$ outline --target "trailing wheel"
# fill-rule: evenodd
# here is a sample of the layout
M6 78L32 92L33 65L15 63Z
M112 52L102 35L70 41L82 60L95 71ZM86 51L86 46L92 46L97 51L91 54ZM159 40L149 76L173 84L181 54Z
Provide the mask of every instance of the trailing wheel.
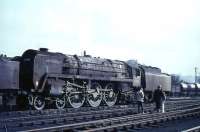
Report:
M59 96L61 97L57 97L55 102L57 110L58 109L64 109L65 105L66 105L66 101L65 96Z
M114 91L114 85L111 83L110 83L106 85L103 98L105 102L108 106L112 106L115 105L115 104L117 100L118 93L115 89Z
M98 83L92 83L91 86L91 88L87 89L87 100L90 106L94 107L98 107L100 104L102 100L102 91L101 93L102 88L100 84Z
M68 98L68 101L70 105L74 108L78 108L82 106L83 105L85 100L85 96L83 92L82 91L78 91L78 89L73 89L69 94L67 98Z
M41 96L36 96L33 103L34 107L36 110L40 110L44 109L45 105L45 99Z

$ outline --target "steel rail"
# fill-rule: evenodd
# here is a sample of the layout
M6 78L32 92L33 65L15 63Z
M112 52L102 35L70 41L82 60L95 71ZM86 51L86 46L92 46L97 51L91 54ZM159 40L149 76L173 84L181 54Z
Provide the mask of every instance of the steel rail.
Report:
M181 132L199 132L200 130L200 126L196 126L198 127L189 128L191 129L184 130Z

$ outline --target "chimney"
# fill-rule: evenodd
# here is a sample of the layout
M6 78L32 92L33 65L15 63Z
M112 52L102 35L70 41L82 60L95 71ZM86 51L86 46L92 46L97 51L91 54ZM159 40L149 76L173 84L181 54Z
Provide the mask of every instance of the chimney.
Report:
M86 56L86 52L85 49L83 54L85 55L83 56Z
M48 48L40 48L39 51L46 52L48 52Z

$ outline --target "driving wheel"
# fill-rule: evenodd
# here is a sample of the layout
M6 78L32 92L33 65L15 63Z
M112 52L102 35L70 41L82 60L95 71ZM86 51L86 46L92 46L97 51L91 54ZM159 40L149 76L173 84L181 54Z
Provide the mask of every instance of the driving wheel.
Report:
M87 100L90 106L95 107L99 106L102 100L102 94L101 90L102 88L100 84L98 83L92 83L91 86L91 88L87 89Z
M78 89L74 89L69 93L68 98L69 104L74 108L78 108L82 106L83 105L85 100L85 96L83 92L82 91L78 91Z
M111 83L110 83L106 85L104 93L104 97L103 98L105 102L108 106L112 106L115 105L116 101L117 101L117 97L118 93L114 90L114 85Z

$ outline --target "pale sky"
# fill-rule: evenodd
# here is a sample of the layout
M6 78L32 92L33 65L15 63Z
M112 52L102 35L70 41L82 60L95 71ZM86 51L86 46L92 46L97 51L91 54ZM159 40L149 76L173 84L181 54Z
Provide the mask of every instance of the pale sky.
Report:
M61 52L67 54L76 54L80 55L85 50L93 56L112 59L116 59L125 61L129 59L134 59L143 64L159 67L161 68L163 72L172 73L176 73L184 75L194 75L194 67L197 66L200 72L200 0L97 0L31 0L0 0L0 53L6 54L9 56L21 55L26 49L32 48L37 49L41 47L47 47L50 51Z

